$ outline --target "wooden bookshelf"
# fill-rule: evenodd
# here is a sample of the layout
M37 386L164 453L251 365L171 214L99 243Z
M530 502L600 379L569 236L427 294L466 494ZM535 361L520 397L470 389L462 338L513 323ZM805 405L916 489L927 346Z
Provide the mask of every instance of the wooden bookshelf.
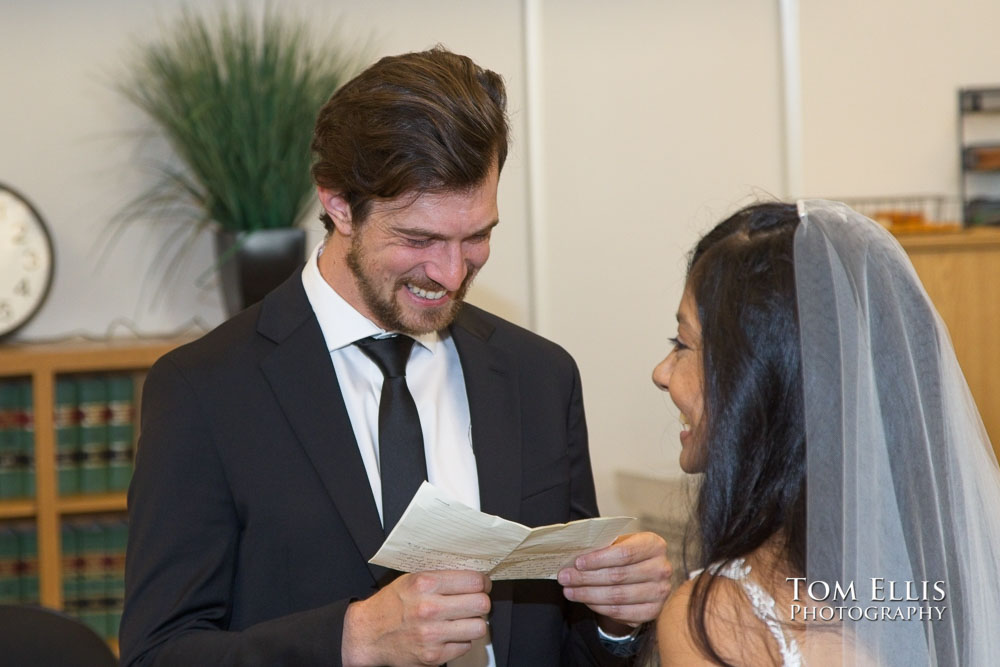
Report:
M29 378L32 388L34 423L35 494L33 498L0 500L0 520L33 520L37 526L38 544L39 590L41 604L58 609L63 608L62 589L62 556L60 542L60 524L64 517L92 514L121 513L127 509L125 492L84 494L59 496L57 480L55 423L55 378L64 375L97 372L144 372L163 354L187 341L183 340L150 340L146 341L114 341L98 343L32 344L0 344L0 380L8 378Z
M88 514L121 511L126 509L124 502L123 493L108 492L110 493L81 494L58 497L56 504L59 515L67 515Z
M16 519L33 518L37 512L37 504L34 499L28 498L23 499L15 499L0 501L0 520L11 519Z
M982 417L995 451L1000 459L1000 316L1000 227L972 227L963 230L937 233L898 234L897 238L908 254L929 295L947 326L960 364Z

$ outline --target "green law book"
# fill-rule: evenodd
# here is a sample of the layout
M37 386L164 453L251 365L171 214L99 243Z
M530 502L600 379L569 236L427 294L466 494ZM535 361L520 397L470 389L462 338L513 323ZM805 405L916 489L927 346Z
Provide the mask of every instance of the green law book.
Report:
M80 431L78 415L78 387L76 378L67 376L57 377L55 391L54 424L56 447L56 463L59 495L70 495L80 492L80 468L78 459L80 455Z
M127 491L132 472L134 431L134 380L131 374L120 373L108 376L109 417L108 422L108 490L113 491Z
M127 543L128 529L127 522L123 519L109 521L106 527L106 555L105 564L106 586L106 595L108 615L108 638L118 637L120 623L124 601L125 585L125 555Z
M95 521L78 524L78 543L83 563L78 581L79 591L78 617L102 637L107 636L107 622L108 618L105 597L104 553L106 539L102 526Z
M64 521L61 526L62 582L64 609L67 613L73 616L78 616L79 612L80 594L79 580L82 561L80 552L78 535L74 522Z
M19 385L21 381L14 379L1 379L0 384L0 499L17 497L23 495L22 477L18 469L18 458L20 440L19 425L20 403L21 399Z
M20 603L25 604L39 604L40 600L39 581L38 540L36 525L32 524L21 524L15 531L18 535L18 569L20 577L19 587L20 591Z
M19 556L18 536L16 532L9 527L0 525L0 604L16 604L20 602L20 580L18 572Z
M80 480L80 492L85 493L99 493L108 491L108 383L105 375L80 377L78 387L80 426L80 451L81 457Z
M35 455L35 426L34 411L33 388L30 380L24 380L20 386L20 402L22 409L20 421L19 442L18 469L22 478L22 495L32 498L35 494L36 482Z

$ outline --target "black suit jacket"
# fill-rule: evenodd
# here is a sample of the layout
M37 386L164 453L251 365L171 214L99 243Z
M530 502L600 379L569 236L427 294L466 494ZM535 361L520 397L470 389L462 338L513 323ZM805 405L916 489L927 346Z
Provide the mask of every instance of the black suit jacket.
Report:
M129 498L130 532L126 564L126 598L120 636L123 665L340 665L343 619L349 602L371 596L393 574L367 563L385 537L322 332L297 274L265 299L197 341L171 352L152 366L143 389L140 443ZM467 304L450 329L461 359L468 396L482 510L533 526L597 515L578 371L571 357L558 346ZM563 664L623 664L602 649L590 610L565 601L554 581L496 582L490 622L497 665L548 667Z

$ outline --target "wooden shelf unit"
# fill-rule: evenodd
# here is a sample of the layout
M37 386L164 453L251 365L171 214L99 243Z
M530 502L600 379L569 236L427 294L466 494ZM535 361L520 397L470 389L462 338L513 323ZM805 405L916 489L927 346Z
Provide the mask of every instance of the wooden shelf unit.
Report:
M1000 227L972 227L960 231L896 235L908 254L927 292L948 328L959 361L996 453L1000 459L1000 319Z
M120 512L126 511L126 494L122 492L59 496L57 486L54 415L56 377L66 374L114 371L145 371L163 354L187 341L183 340L115 341L99 343L32 344L0 344L0 379L24 377L31 379L33 397L36 493L34 498L0 500L0 520L35 519L38 541L39 590L41 605L59 609L63 608L62 589L62 558L60 542L60 525L62 517L75 515Z

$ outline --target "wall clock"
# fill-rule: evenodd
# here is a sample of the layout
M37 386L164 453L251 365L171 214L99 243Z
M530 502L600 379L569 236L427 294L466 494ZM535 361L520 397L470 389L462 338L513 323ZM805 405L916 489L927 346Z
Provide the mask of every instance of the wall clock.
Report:
M35 208L20 194L10 187L0 184L0 339L8 336L28 322L38 311L48 295L54 272L54 251L50 234L44 221Z

